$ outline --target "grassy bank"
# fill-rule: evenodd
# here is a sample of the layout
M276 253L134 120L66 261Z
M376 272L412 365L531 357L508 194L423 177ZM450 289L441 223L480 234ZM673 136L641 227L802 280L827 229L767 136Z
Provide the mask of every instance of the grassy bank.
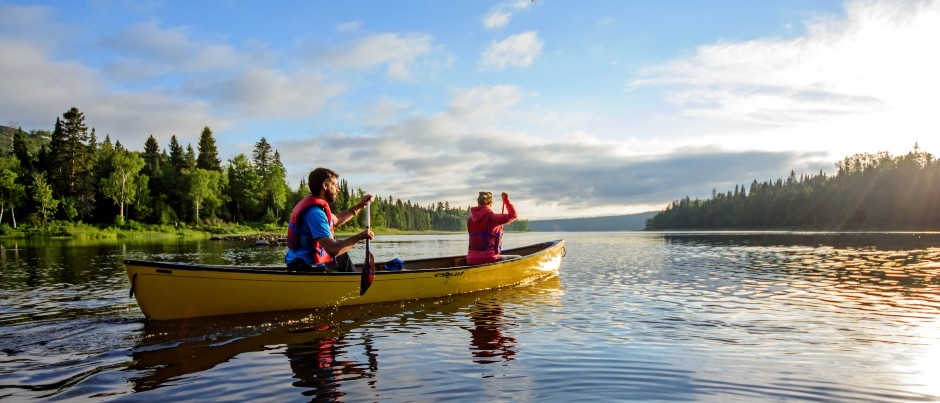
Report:
M221 234L254 234L268 232L281 232L281 229L277 227L230 224L197 226L193 225L151 225L129 222L123 225L95 225L78 222L54 221L43 225L34 225L26 224L13 228L7 224L0 225L0 238L11 239L46 238L93 239L120 239L146 237L207 238Z
M167 237L192 239L225 238L258 238L273 239L286 236L287 230L286 225L264 224L241 224L191 225L151 225L134 222L128 222L122 225L95 225L78 222L54 221L42 226L26 224L13 228L7 224L0 224L0 238L9 239L48 238L83 239L126 239ZM406 231L384 228L372 230L378 235L429 235L452 234L457 232L433 231ZM358 233L362 229L344 229L336 232L340 238Z

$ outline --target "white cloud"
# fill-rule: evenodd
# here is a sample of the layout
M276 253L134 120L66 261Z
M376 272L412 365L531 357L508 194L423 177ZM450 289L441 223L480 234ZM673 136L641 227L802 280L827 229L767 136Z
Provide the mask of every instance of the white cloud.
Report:
M392 79L398 81L410 81L412 78L412 74L410 70L406 64L401 62L393 62L388 65L387 72L387 76Z
M10 115L0 117L20 123L25 130L38 129L51 130L56 118L73 106L79 108L86 116L88 126L96 128L96 133L101 139L107 134L132 148L143 143L148 135L177 134L189 132L196 138L200 127L209 124L219 127L224 126L224 122L211 117L205 104L197 102L180 102L168 94L158 90L135 92L117 92L110 90L106 79L99 72L73 60L57 61L53 60L39 48L26 41L0 39L0 54L17 56L0 58L0 76L17 78L13 80L0 80L0 93L17 95L0 97L0 111Z
M200 129L207 125L218 133L248 119L306 118L317 112L330 99L343 93L344 86L317 73L268 68L256 56L264 53L264 47L248 42L243 53L228 45L194 41L188 38L185 30L173 28L164 30L151 23L136 24L119 35L102 40L63 36L57 42L29 29L0 37L0 54L16 56L0 58L0 76L18 78L14 80L0 80L0 93L17 95L0 97L1 120L18 122L26 129L51 129L56 117L73 106L85 113L87 126L94 127L99 138L109 135L131 148L141 144L151 133L164 145L173 133L184 143L197 139ZM102 70L79 58L66 56L56 50L70 46L73 41L81 41L91 51L100 51L94 45L103 44L112 52L99 59L118 60ZM61 32L63 27L48 19L52 14L40 9L32 9L17 14L29 17L25 29L35 24L51 32ZM125 88L115 82L121 65L136 72L122 75L124 79L134 78Z
M513 35L499 42L494 43L483 53L483 64L488 67L499 69L503 69L508 66L521 67L527 67L531 65L541 52L543 44L534 30L514 35Z
M851 1L846 4L846 17L818 19L807 22L806 35L791 39L768 38L742 42L721 42L702 46L691 56L641 70L628 87L659 86L668 89L665 98L679 107L683 116L720 124L716 129L734 135L725 141L743 148L758 149L779 148L780 136L785 134L788 142L801 149L825 149L839 157L856 152L886 150L894 153L907 152L916 141L934 137L938 121L930 105L940 104L940 59L934 56L940 32L940 3L928 1Z
M526 219L623 214L657 209L684 195L707 196L713 186L722 189L749 182L749 178L768 178L785 176L790 169L817 171L818 154L784 152L731 152L712 147L692 147L659 155L631 156L622 153L623 140L599 140L591 133L575 130L563 132L534 133L530 130L509 130L506 123L519 114L532 113L524 100L538 96L511 85L480 86L451 89L449 108L439 113L388 120L370 130L370 134L347 132L334 132L318 135L316 141L297 139L276 144L290 172L306 172L318 161L329 161L332 167L364 190L381 195L389 194L421 204L445 201L458 205L469 203L477 190L509 191ZM401 117L408 105L384 98L375 107Z
M240 118L274 119L283 117L292 118L301 118L310 117L326 104L328 100L343 93L344 89L342 85L331 82L320 75L304 72L286 73L280 70L262 69L255 68L237 76L215 80L202 79L197 81L191 81L185 86L184 91L201 99L211 100L215 110L222 116L227 116L233 119Z
M492 29L501 28L507 25L511 17L510 13L502 9L494 9L483 18L483 25L488 29Z
M527 9L532 6L533 2L529 0L515 0L497 5L493 8L483 17L482 22L486 29L498 29L507 26L511 19L513 14L517 11Z
M412 76L408 67L419 58L428 54L432 51L433 36L423 34L408 34L387 33L369 36L351 45L345 45L328 50L324 58L327 63L336 68L343 69L367 69L386 64L390 66L387 71L391 79L408 79Z
M122 55L117 63L128 63L134 66L145 64L158 66L153 70L165 73L196 72L230 68L234 65L239 65L246 61L230 45L191 41L186 28L161 28L154 21L135 25L103 41L105 45L110 47ZM137 60L141 63L128 62Z
M508 115L510 108L519 102L524 95L520 88L508 85L497 85L493 86L479 86L467 89L456 89L451 91L450 115L457 119L464 121L471 120L478 125L486 125L494 123L493 119L501 116Z

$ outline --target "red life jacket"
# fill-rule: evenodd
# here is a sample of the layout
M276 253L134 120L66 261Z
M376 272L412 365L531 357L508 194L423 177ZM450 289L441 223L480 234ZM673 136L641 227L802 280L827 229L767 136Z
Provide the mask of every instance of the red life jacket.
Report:
M330 263L333 259L322 247L316 239L311 240L314 245L309 245L307 241L300 235L299 222L305 211L310 208L315 206L323 209L329 222L331 236L334 232L334 224L329 204L324 200L307 194L301 201L297 203L292 211L289 219L287 237L287 246L292 249L313 248L316 253L312 254L315 260L315 264Z
M501 247L502 225L492 226L492 217L494 213L489 212L486 218L477 220L468 219L467 225L469 236L469 241L468 250L493 250L496 254L500 253Z

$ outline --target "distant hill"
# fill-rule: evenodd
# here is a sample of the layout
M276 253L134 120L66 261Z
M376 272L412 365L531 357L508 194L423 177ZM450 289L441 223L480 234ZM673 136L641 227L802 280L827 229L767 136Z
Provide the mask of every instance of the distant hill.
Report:
M528 223L529 230L534 231L620 231L643 230L647 219L652 217L659 212L645 212L636 214L616 216L546 220L530 220Z

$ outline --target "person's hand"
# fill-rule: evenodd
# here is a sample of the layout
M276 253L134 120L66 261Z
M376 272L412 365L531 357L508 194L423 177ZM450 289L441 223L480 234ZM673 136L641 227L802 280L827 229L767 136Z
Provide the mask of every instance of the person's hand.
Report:
M502 192L502 199L504 200L508 200L508 193L504 192Z
M372 201L373 197L371 194L365 194L361 199L355 212L358 213L358 210L361 210L365 208L368 203Z
M372 230L368 229L363 231L359 234L359 240L369 239L370 240L374 239L374 234Z

